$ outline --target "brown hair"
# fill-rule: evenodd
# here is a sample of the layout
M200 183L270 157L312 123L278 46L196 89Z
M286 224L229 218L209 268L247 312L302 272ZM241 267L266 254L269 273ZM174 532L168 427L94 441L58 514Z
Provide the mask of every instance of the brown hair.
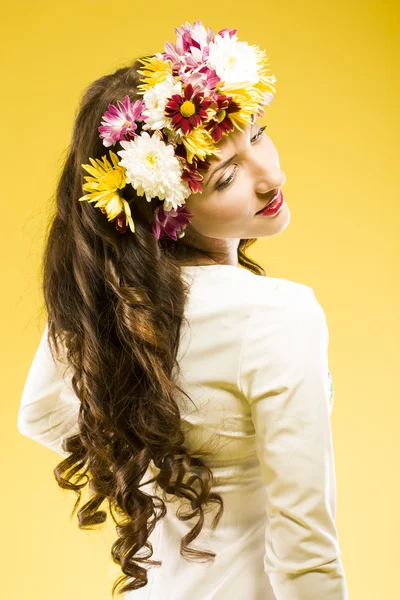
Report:
M156 240L151 230L154 204L137 197L129 184L121 191L130 204L136 231L122 234L93 203L79 202L86 173L81 166L89 157L100 158L106 153L97 129L108 106L128 95L132 102L142 97L136 93L142 67L137 58L133 63L95 81L84 91L75 121L72 138L57 186L55 214L49 223L43 260L43 291L49 326L48 341L51 347L54 343L57 359L64 353L71 369L73 389L80 401L78 421L80 433L64 439L63 448L69 455L55 467L54 474L59 487L77 492L73 515L81 498L81 490L89 483L90 499L77 511L78 527L88 529L105 522L107 514L100 507L106 499L119 536L112 548L112 559L126 573L113 584L112 595L120 585L119 594L145 586L148 581L146 565L162 565L161 561L150 561L154 549L148 539L156 524L166 513L165 502L187 499L193 512L177 515L180 520L198 517L197 523L181 541L181 555L188 560L214 560L215 553L189 548L188 544L198 536L203 526L206 504L215 503L220 506L211 527L215 529L223 513L223 501L220 495L212 492L213 473L201 456L191 456L185 445L178 400L179 395L189 396L174 382L173 371L180 372L176 357L188 288L181 278L180 263L204 255L214 260L216 256L190 245L185 237L175 241L170 238ZM245 251L256 239L239 240L238 264L259 275L265 275L264 269L245 256ZM158 474L152 480L161 492L162 498L144 493L139 486L151 462ZM148 553L137 554L144 546ZM57 344L61 340L63 351Z

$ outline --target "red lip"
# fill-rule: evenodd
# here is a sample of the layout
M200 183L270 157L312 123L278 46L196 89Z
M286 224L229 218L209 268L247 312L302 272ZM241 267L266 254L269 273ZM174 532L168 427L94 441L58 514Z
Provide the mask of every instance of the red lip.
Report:
M255 214L259 214L261 213L271 204L275 201L281 191L279 187L278 189L274 195L266 204L263 208L256 212L258 213Z

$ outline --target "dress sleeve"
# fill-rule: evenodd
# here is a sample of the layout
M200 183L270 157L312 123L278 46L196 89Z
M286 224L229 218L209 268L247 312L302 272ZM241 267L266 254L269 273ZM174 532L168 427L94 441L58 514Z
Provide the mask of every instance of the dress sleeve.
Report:
M266 516L264 570L268 575L277 600L347 600L348 594L335 520L336 516L336 489L334 455L330 418L333 402L333 389L328 368L328 343L329 337L325 314L311 287L300 284L287 298L282 297L264 307L260 306L252 313L243 346L241 368L241 387L249 403L254 429L256 452L260 462L262 479L266 492Z
M20 403L17 426L20 433L38 442L65 457L70 455L62 449L62 443L65 438L73 435L79 431L78 424L78 418L80 402L72 388L70 371L67 363L53 360L48 343L48 324L47 322L29 370L24 386Z

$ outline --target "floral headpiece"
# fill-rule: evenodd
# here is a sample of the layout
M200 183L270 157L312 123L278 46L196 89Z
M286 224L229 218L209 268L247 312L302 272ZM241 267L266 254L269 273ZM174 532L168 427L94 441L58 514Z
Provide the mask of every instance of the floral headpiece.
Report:
M192 193L202 193L202 176L198 169L208 170L210 163L206 157L221 154L216 145L221 137L252 123L252 114L261 117L264 112L263 105L270 104L274 96L276 79L274 75L266 76L268 58L265 51L238 40L236 35L237 29L222 28L215 36L210 28L206 31L201 21L195 21L193 27L189 22L175 29L177 43L165 42L164 51L149 58L139 59L144 68L138 71L142 76L138 91L144 98L131 103L128 95L116 105L109 105L98 130L105 147L113 146L118 142L123 149L116 152L109 151L111 163L104 154L102 160L89 158L91 165L81 165L92 177L85 176L84 191L90 192L78 200L93 202L107 215L109 221L115 221L117 231L125 233L128 227L133 233L135 229L128 201L119 193L128 184L132 185L139 197L145 195L147 201L157 197L161 203L155 208L152 231L156 240L165 235L175 240L182 236L192 214L184 211L185 200Z

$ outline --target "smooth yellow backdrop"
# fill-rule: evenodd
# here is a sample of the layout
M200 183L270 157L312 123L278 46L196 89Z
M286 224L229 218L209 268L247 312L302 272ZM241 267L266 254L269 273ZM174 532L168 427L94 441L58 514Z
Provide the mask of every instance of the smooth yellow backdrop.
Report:
M266 49L277 81L277 95L262 120L280 153L281 165L288 178L283 191L291 212L291 223L281 235L257 241L250 254L266 268L268 275L290 279L311 285L325 310L330 332L330 368L334 382L335 402L332 418L337 478L337 523L351 600L394 600L398 597L399 529L399 336L399 229L400 225L399 170L399 4L395 1L299 1L218 3L208 0L198 3L71 0L67 3L11 1L3 5L1 35L1 178L2 351L2 490L1 597L10 600L110 600L112 584L120 573L108 555L116 535L111 522L100 532L80 531L70 515L75 496L59 489L51 472L61 457L17 432L17 417L22 389L45 322L39 272L45 232L52 209L55 186L70 139L80 93L92 80L130 61L136 55L164 50L164 41L175 41L174 27L200 19L215 32L224 27L238 28L238 38Z

